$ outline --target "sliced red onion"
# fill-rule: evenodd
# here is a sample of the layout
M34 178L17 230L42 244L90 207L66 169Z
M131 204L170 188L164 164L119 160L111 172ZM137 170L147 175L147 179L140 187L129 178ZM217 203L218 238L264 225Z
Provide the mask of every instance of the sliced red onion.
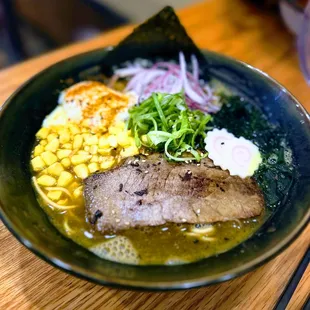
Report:
M180 64L181 72L181 77L183 81L183 84L184 90L187 96L191 98L191 99L199 104L203 104L204 102L204 98L194 91L191 86L187 79L186 70L186 64L184 54L180 52L179 55Z
M118 75L120 77L126 77L137 74L143 70L145 70L141 67L126 67L128 68L123 68L115 70L114 74Z
M197 58L195 55L191 55L192 68L193 72L194 73L192 73L195 80L198 81L199 77L199 66Z
M217 104L213 104L219 100L213 93L210 87L199 80L199 64L195 55L191 55L192 73L188 72L184 54L180 51L179 56L179 64L176 64L162 61L154 64L151 68L147 68L132 66L116 70L114 75L111 80L115 81L119 77L131 77L125 89L127 91L134 91L139 96L140 100L146 99L154 92L176 93L181 92L183 87L186 97L186 102L190 108L199 109L205 112L212 113L217 112L220 108Z

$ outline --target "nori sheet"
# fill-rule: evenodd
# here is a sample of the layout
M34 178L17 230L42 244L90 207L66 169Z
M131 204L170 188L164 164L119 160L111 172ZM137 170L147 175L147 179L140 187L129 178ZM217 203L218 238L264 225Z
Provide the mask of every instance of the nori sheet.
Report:
M173 59L177 59L179 51L182 51L185 55L187 57L193 54L198 58L200 65L204 65L205 61L204 57L193 41L188 35L181 23L173 8L169 6L167 6L158 13L134 29L134 31L124 39L114 48L108 53L102 65L106 68L117 65L126 61L130 61L138 58L155 59L153 58Z

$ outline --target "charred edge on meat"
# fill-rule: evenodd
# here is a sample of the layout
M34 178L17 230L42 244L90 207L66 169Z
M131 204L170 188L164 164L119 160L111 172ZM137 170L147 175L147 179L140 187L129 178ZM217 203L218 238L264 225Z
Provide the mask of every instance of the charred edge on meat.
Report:
M192 176L192 172L189 170L187 170L184 176L179 175L179 177L180 177L182 181L187 181L191 180Z

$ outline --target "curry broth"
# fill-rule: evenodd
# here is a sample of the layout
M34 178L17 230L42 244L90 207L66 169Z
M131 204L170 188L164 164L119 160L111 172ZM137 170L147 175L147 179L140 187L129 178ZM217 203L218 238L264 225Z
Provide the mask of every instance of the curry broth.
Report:
M193 262L210 256L225 252L246 240L255 233L262 224L265 215L250 219L237 221L219 222L212 225L216 230L209 236L214 240L204 241L198 237L186 235L194 226L189 224L169 224L155 227L137 228L133 228L114 234L102 234L94 230L92 226L85 217L85 213L84 202L82 198L73 202L79 206L77 208L66 211L60 211L53 209L44 202L39 196L38 200L41 206L48 215L54 226L65 236L71 239L78 244L86 248L90 248L110 240L118 236L124 236L129 239L139 255L139 264L143 265L150 264L173 264Z

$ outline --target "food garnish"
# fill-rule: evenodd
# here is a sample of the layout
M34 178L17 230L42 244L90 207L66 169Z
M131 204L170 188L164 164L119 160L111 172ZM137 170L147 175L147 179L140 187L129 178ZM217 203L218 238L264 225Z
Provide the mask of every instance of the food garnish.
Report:
M205 132L207 123L211 120L211 116L199 110L190 110L186 103L184 93L173 94L153 93L151 97L142 102L141 104L130 109L129 112L130 117L128 123L128 127L132 132L138 148L143 147L156 151L163 151L168 159L181 162L184 161L194 160L199 161L206 156L206 152L201 152L203 140L206 136Z
M213 160L214 164L221 167L224 170L229 170L230 175L236 175L242 178L252 176L259 166L262 160L258 147L250 141L242 137L237 138L225 129L214 129L208 132L205 141L206 145L205 148L208 152L208 157Z
M180 51L179 56L179 64L161 61L157 62L150 67L146 68L137 63L127 67L115 70L115 73L111 80L115 81L119 78L130 78L125 90L136 93L142 101L150 97L153 93L158 92L171 94L175 94L184 91L186 102L189 107L195 109L199 109L205 112L214 113L220 110L219 98L205 81L199 80L199 75L200 69L198 61L195 55L191 55L191 61L192 73L187 70L188 65L186 63L184 54Z

